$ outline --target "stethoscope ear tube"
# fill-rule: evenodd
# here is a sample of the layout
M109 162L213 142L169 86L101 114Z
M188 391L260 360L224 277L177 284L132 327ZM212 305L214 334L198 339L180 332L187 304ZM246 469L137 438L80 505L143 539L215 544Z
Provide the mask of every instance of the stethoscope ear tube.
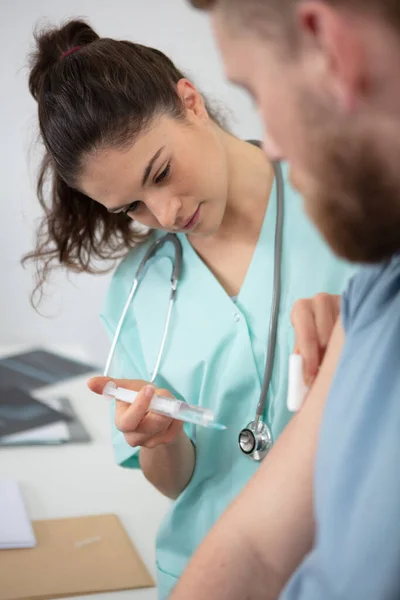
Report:
M174 259L172 262L173 266L171 277L171 284L174 284L175 290L180 279L182 267L182 247L179 240L175 234L168 233L160 238L150 246L143 258L138 268L136 275L136 279L141 280L150 261L167 243L171 243L174 247L175 254Z
M175 234L169 234L165 235L152 244L151 244L140 263L118 323L115 332L107 359L105 368L103 372L104 376L108 376L115 351L128 310L131 305L151 259L167 243L172 243L175 253L174 260L171 259L172 264L171 281L171 290L169 304L161 343L157 358L155 367L151 375L151 381L153 382L158 372L166 343L171 320L171 315L182 268L182 257L183 253L181 243Z

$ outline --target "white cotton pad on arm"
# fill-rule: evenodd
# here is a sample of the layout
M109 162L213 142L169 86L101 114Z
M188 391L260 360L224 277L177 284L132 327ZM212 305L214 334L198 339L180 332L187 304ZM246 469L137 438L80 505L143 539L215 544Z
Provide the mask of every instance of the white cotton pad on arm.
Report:
M289 358L288 388L287 405L288 411L296 412L300 409L309 390L309 388L305 383L303 375L303 358L297 354L292 354Z

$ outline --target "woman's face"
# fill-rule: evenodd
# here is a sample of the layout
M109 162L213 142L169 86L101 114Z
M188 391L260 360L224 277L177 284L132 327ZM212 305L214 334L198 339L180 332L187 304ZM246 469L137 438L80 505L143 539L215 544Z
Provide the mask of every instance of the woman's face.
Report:
M228 170L226 154L220 130L209 118L206 112L187 110L187 123L162 115L125 150L108 148L88 157L79 186L84 193L106 207L110 213L124 212L137 222L147 227L168 232L184 232L191 235L206 236L213 234L219 227L224 215L228 192Z

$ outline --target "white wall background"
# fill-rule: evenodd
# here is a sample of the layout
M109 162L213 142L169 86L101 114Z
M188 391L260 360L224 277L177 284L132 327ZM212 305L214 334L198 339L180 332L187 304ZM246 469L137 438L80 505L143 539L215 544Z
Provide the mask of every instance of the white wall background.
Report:
M27 89L27 56L32 47L32 32L35 25L42 20L57 24L66 18L79 16L87 18L100 35L131 40L157 47L169 55L195 82L208 96L224 106L232 115L230 124L233 131L241 137L259 137L261 130L258 119L247 98L224 81L222 66L212 36L207 16L190 8L184 0L0 0L0 258L1 280L0 309L0 341L2 345L19 343L61 347L67 351L75 351L83 357L101 363L106 355L108 341L98 317L110 276L69 275L59 272L47 289L47 297L41 308L46 317L36 313L30 305L29 298L33 283L32 270L24 270L20 265L21 256L33 247L35 228L40 212L35 195L35 165L38 161L38 150L34 144L36 130L35 105Z

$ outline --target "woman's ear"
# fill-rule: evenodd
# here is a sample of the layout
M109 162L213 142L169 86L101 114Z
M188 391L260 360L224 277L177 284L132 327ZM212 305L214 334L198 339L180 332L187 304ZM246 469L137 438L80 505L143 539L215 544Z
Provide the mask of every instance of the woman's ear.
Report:
M196 117L202 119L208 119L208 113L203 99L201 95L194 85L188 80L183 78L178 81L177 86L177 92L186 110L192 117Z

